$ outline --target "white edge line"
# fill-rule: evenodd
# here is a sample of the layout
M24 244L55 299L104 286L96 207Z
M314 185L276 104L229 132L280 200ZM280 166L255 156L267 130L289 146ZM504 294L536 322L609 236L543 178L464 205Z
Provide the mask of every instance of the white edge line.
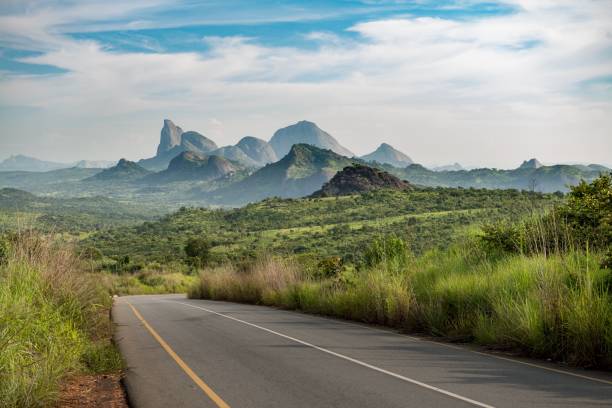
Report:
M399 332L391 328L383 328L360 323L353 321L348 321L337 317L314 314L307 313L296 310L291 311L280 309L275 310L288 313L296 313L301 316L306 317L315 317L346 325L358 327L364 329L376 331L385 334L389 334L402 337L411 341L425 343L429 343L482 356L544 370L560 374L608 385L612 385L612 381L600 378L590 376L570 371L560 368L549 367L535 363L514 358L510 356L502 356L488 352L475 350L469 348L441 342L427 338L422 338ZM163 300L166 301L175 302L177 301ZM252 306L259 306L257 305L249 305Z
M182 305L198 309L229 319L245 324L292 341L348 361L384 374L445 395L471 404L477 406L485 408L495 408L495 407L442 389L419 381L381 368L350 357L307 342L272 330L228 315L221 313L202 307L182 302L174 301L174 303L178 303Z

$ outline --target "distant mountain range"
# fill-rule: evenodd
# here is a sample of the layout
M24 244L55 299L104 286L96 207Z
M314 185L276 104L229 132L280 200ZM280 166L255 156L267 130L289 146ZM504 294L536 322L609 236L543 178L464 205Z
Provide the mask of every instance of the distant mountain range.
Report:
M467 170L457 163L428 169L416 163L407 155L384 142L374 152L357 158L329 134L312 122L302 121L276 131L269 142L250 136L243 137L236 145L219 147L214 141L195 131L186 131L166 118L160 133L160 139L155 156L135 162L122 159L110 168L110 162L92 162L84 161L68 164L48 162L24 156L14 156L0 163L0 187L12 187L43 194L90 195L103 194L113 197L129 199L136 197L151 201L161 199L174 203L185 203L239 205L273 196L286 197L308 196L320 190L320 195L347 194L351 191L367 191L378 186L400 187L405 180L413 186L434 186L531 190L544 192L565 191L583 179L589 181L610 169L601 165L544 165L534 158L524 161L517 169L503 170L486 168Z
M83 168L106 168L114 165L117 162L107 161L93 161L83 160L71 163L65 163L46 161L23 155L14 155L0 162L0 171L23 171L44 172L61 169L74 167Z

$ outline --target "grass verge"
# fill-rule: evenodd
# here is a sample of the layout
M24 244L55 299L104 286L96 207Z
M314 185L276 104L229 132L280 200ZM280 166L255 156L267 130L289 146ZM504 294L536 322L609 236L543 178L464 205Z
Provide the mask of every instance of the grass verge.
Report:
M52 405L57 399L60 384L67 376L85 373L118 373L123 365L120 355L110 341L112 330L109 315L111 300L108 294L91 275L83 273L81 262L74 254L71 248L34 234L24 233L15 235L1 243L0 260L0 407L40 407Z
M612 275L610 270L600 267L601 255L577 251L554 255L513 255L492 259L476 245L467 244L447 251L434 251L417 258L405 257L401 265L381 263L357 270L346 270L331 278L318 278L304 272L297 264L287 260L267 259L259 262L245 272L231 266L202 271L198 282L190 290L189 297L263 304L395 327L405 331L425 333L455 341L472 342L498 349L511 350L535 357L549 358L577 366L607 368L612 367Z

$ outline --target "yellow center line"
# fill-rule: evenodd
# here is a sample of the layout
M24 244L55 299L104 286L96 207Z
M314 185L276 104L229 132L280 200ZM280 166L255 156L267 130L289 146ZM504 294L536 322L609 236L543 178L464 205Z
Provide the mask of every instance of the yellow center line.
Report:
M153 328L148 323L134 306L130 302L126 300L126 302L130 307L135 315L142 323L163 348L174 360L178 365L209 398L220 408L230 408L230 406L217 394L183 361Z

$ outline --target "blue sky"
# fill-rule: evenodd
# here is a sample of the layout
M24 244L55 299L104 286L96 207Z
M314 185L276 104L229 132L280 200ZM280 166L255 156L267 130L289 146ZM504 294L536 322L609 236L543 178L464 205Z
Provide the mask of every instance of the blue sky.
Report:
M268 140L275 129L306 118L315 121L360 155L374 149L381 142L389 142L425 164L460 161L466 164L510 167L533 155L544 161L605 161L612 150L612 33L612 5L606 1L514 0L483 2L468 0L422 1L192 1L142 0L110 2L99 0L10 0L0 4L0 119L5 124L0 140L0 158L19 152L54 160L138 158L153 154L163 118L170 117L184 128L197 130L215 139L220 145L233 143L248 133Z

